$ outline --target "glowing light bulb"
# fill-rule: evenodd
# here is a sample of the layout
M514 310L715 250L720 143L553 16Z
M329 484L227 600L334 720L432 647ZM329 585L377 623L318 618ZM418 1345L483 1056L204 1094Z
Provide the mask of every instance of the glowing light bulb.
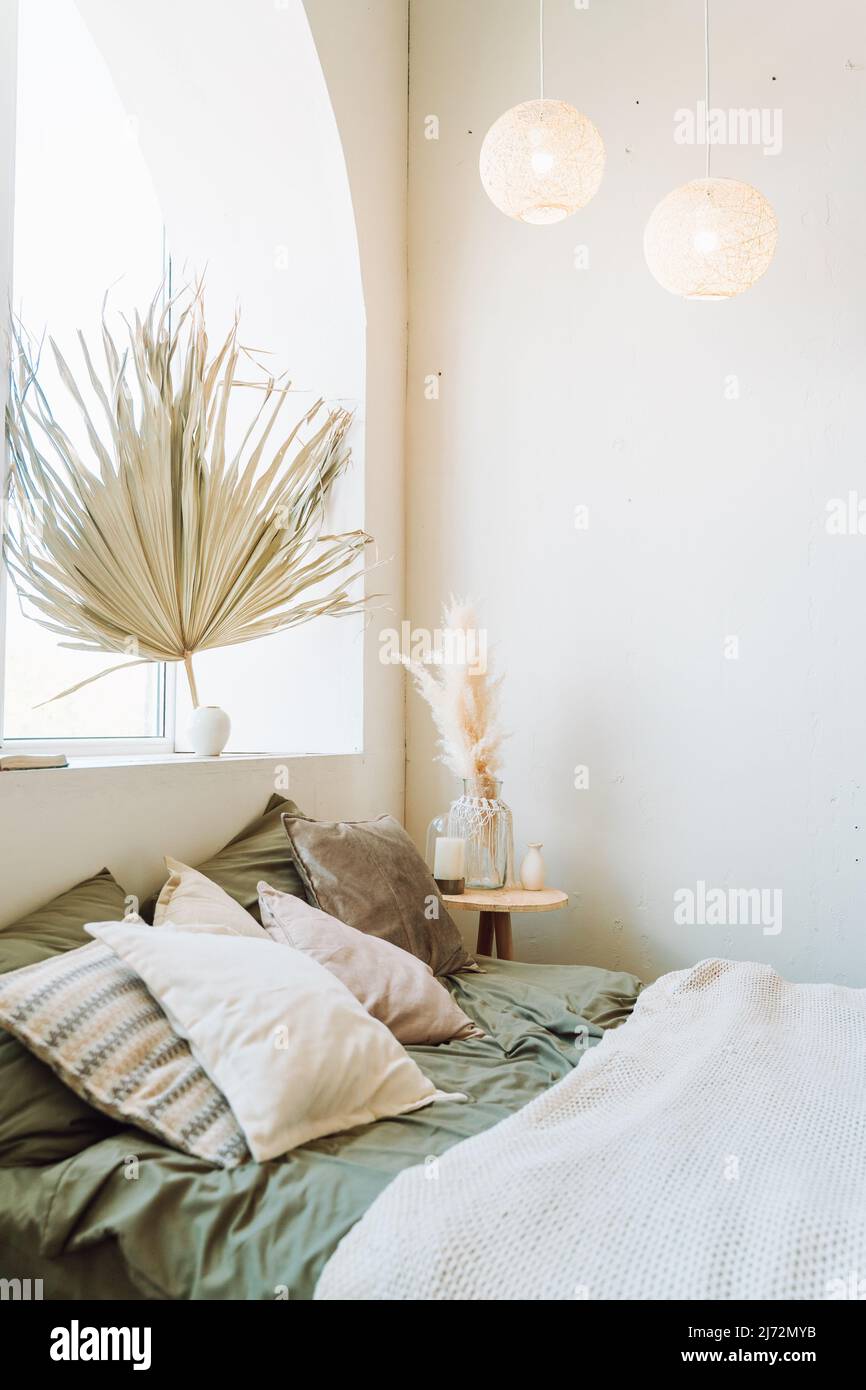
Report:
M717 231L711 228L706 227L697 231L693 239L694 248L700 253L706 255L710 254L718 250L720 246L720 239Z
M541 149L533 151L531 158L531 165L533 172L540 176L549 174L553 168L555 163L555 156L548 151Z

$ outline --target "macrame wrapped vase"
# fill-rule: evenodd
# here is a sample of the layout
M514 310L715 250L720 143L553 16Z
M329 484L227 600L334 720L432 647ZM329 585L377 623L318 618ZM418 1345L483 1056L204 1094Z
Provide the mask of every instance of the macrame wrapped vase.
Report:
M466 841L465 882L466 889L495 889L514 886L514 857L512 812L500 796L501 782L488 778L464 781L463 795L452 803L448 813L447 835Z

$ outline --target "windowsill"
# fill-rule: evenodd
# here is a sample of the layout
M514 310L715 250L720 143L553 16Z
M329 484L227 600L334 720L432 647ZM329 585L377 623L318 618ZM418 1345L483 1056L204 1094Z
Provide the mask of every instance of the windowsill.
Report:
M190 753L174 753L166 752L146 754L68 757L68 767L9 770L0 772L0 789L4 784L7 777L29 778L35 776L62 775L69 772L99 769L196 766L235 766L256 763L267 765L316 758L345 758L362 756L361 750L351 752L331 753L226 753L212 757L200 757Z

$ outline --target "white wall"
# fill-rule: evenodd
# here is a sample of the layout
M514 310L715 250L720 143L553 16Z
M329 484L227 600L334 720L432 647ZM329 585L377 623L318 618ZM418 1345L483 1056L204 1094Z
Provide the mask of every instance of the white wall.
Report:
M682 303L655 284L642 261L642 229L663 194L702 172L702 151L673 143L673 113L702 97L702 7L694 0L594 0L582 11L567 0L548 0L547 94L572 101L596 120L608 148L607 175L593 204L552 228L523 227L497 213L478 184L478 151L487 128L507 107L536 94L535 0L411 0L409 485L408 614L416 625L435 625L441 599L452 591L475 594L506 674L505 717L512 732L504 785L521 841L544 840L551 882L572 894L568 913L515 920L521 958L579 960L634 969L647 978L713 953L766 960L792 977L865 983L866 811L863 794L866 538L827 536L825 502L864 486L862 383L866 359L863 230L866 213L866 13L860 1L732 0L714 7L714 102L784 109L784 151L774 159L751 147L717 150L715 171L757 183L774 203L782 226L776 262L763 283L734 303ZM701 880L714 887L783 889L783 929L675 925L673 892ZM427 709L412 695L409 707L408 824L415 835L456 790L434 757ZM441 371L439 402L424 400L424 377ZM573 789L575 765L589 765L590 790ZM740 660L724 660L723 641L739 636ZM574 530L577 505L590 507L589 531ZM440 140L424 139L424 118L439 117ZM574 269L575 246L589 247L590 269ZM739 378L740 399L725 399L728 376Z
M364 752L356 756L278 759L270 761L156 765L0 775L0 872L3 884L0 923L11 920L106 863L131 892L147 893L160 878L160 856L167 852L192 862L212 852L263 806L275 784L275 766L289 766L290 793L306 811L324 817L362 817L387 811L400 816L403 804L403 692L393 670L378 664L378 629L392 621L390 613L375 612L363 636ZM307 7L341 135L355 213L366 313L366 462L364 476L364 522L392 562L369 587L388 594L395 611L402 611L403 465L406 329L406 154L407 7L404 0L373 0L361 7L342 0L325 5L311 2ZM0 38L11 22L13 0L0 0ZM10 133L6 105L0 133L0 154ZM3 174L0 235L8 201ZM4 41L0 60L8 66L13 48Z
M305 6L324 72L341 137L353 199L366 312L365 519L368 530L375 536L382 567L367 580L367 591L375 597L365 628L364 665L365 753L388 764L391 789L404 788L405 759L404 688L394 669L379 662L379 635L405 608L405 446L408 295L407 280L407 174L408 2L402 0L305 0ZM402 817L402 806L395 811L393 795L387 809Z

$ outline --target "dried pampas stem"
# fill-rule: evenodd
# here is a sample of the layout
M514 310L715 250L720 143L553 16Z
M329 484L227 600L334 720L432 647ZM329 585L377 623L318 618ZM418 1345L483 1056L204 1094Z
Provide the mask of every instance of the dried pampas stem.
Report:
M451 649L436 670L438 675L420 662L409 660L405 663L413 678L416 688L429 705L439 737L440 759L457 777L469 783L475 795L493 801L501 767L505 735L499 726L499 705L502 677L494 677L490 671L485 642L481 641L473 607L468 603L453 598L443 608L443 626L446 634L462 639L449 644Z

